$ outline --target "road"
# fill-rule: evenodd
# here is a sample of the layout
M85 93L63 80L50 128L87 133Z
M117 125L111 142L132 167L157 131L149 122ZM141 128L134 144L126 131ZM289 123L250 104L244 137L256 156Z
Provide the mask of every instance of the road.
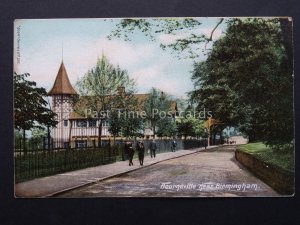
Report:
M234 159L234 146L227 146L199 152L186 156L161 162L157 164L150 166L109 179L56 196L57 197L71 198L75 197L78 198L82 197L86 198L93 197L227 197L250 196L254 197L263 196L280 196L274 190L257 178Z

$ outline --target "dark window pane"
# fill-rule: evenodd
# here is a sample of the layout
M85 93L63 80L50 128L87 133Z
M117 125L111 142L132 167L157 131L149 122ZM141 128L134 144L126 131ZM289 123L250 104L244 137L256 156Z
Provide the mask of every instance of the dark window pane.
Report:
M68 120L64 120L64 126L68 126Z
M89 127L96 127L96 120L89 120Z
M83 120L77 120L76 123L77 127L86 127L87 125L87 121Z

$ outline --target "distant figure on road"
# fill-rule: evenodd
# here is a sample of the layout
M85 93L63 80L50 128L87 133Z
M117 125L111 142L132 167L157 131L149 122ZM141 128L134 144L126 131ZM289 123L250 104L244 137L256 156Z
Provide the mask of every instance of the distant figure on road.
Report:
M128 153L129 161L129 166L132 166L133 164L132 159L133 161L134 151L133 146L131 142L127 141L125 144L125 154L126 152Z
M151 142L150 143L150 147L149 145L150 151L151 158L154 157L155 159L156 155L157 145L154 139L153 138Z
M136 146L136 151L137 149L139 161L141 166L143 165L144 157L145 149L144 144L140 141L139 141Z
M174 152L175 152L175 151L177 144L175 140L173 140L171 144L171 151Z

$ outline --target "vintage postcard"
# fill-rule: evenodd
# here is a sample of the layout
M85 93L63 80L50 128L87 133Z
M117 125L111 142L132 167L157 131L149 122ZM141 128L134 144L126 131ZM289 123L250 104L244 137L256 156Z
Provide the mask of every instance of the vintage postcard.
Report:
M235 18L175 17L171 18L65 19L18 19L14 21L14 164L15 184L15 198L87 198L110 197L267 197L294 196L294 157L293 60L292 17Z

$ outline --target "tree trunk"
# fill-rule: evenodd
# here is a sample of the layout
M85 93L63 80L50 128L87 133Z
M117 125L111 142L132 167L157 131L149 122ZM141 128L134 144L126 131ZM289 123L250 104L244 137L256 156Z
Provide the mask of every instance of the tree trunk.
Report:
M50 127L48 124L47 129L47 147L49 151L50 149L50 137L51 139L50 132Z
M289 21L288 18L280 18L279 21L280 21L280 25L282 32L281 31L284 44L284 46L286 50L288 57L289 61L289 65L291 69L293 66L293 45L292 28L292 21Z
M213 135L213 145L217 144L216 143L216 132L214 130Z
M209 127L207 137L207 146L211 146L211 131Z
M220 144L223 144L223 138L222 133L222 129L220 129Z
M23 149L25 156L27 154L26 141L26 131L27 130L23 129Z
M156 133L155 129L155 125L151 128L153 128L153 138L155 138Z
M248 141L249 143L257 141L256 140L256 136L254 131L252 131L248 136Z

